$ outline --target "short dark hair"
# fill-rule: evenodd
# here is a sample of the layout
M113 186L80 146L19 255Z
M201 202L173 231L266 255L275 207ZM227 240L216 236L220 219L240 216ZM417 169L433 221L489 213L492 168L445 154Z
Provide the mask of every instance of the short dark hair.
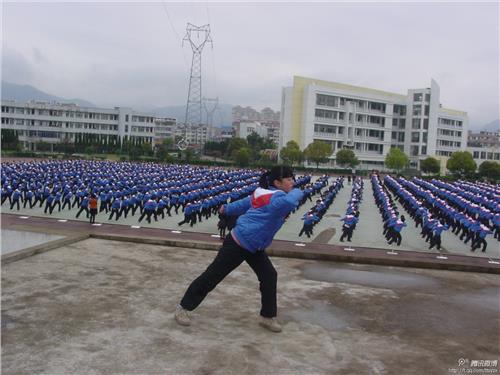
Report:
M280 180L284 178L294 177L293 169L291 167L282 165L278 165L273 167L269 170L263 173L260 179L259 183L260 187L265 188L269 188L270 186L274 186L273 184L275 180Z

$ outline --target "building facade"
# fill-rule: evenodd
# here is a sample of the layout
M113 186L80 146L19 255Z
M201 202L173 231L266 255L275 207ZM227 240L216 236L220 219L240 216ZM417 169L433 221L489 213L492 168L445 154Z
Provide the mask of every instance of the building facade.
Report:
M430 88L416 89L409 89L406 95L339 83L295 76L292 87L285 87L282 91L282 105L280 125L279 148L284 147L288 141L293 140L297 142L302 150L315 140L321 140L331 144L333 152L328 166L336 166L335 155L338 150L346 148L352 149L360 161L360 169L383 168L385 158L391 147L399 147L409 156L411 167L418 168L419 161L431 156L450 156L452 152L465 149L467 137L468 117L466 112L443 108L440 103L440 90L438 84L432 79Z
M214 127L209 125L201 124L190 124L178 123L175 127L175 139L184 139L188 144L193 145L204 145L207 141L212 140L216 136L216 132Z
M242 121L238 122L233 122L233 131L234 137L246 139L249 134L255 133L264 138L268 138L268 129L259 122L257 121Z
M468 135L468 147L500 147L500 131L495 132L489 131L481 131L475 133L469 130Z
M175 138L176 123L176 119L172 118L155 118L155 144L161 144L164 139L171 138Z
M91 135L95 142L120 144L126 140L139 143L147 142L153 144L155 136L155 120L153 116L136 112L129 108L117 107L110 109L83 107L73 104L63 104L52 102L32 101L24 103L13 101L1 101L1 128L13 130L18 134L19 138L25 149L36 150L36 143L41 141L49 143L76 142L85 135Z

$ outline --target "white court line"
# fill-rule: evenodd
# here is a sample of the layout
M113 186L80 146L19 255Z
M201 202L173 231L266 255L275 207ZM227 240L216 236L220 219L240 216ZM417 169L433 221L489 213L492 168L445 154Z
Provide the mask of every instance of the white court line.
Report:
M349 248L344 248L343 250L345 251L349 251L353 252L356 250L353 248L347 247Z
M307 245L303 243L295 243L295 246L304 247Z
M218 235L212 234L211 237L216 238L220 238L220 235Z
M183 232L176 230L172 230L171 233L175 233L179 234Z
M67 222L67 220L65 219L59 219L56 221L61 222Z
M20 216L19 219L27 219L30 217L28 216Z
M135 225L131 225L131 228L138 229L142 227Z
M94 223L91 225L96 226L100 226L103 224L99 223Z

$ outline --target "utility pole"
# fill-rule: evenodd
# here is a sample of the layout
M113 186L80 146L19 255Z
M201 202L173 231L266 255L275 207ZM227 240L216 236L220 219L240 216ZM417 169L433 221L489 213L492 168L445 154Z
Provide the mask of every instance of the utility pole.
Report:
M210 25L208 24L199 27L189 23L187 24L186 33L182 43L189 42L193 52L191 69L188 95L186 108L185 125L192 124L201 124L202 120L202 83L201 60L201 54L206 43L210 43L213 49L213 43L210 34Z
M213 126L213 116L215 112L218 108L219 98L207 98L203 97L203 106L205 110L206 114L206 124L210 126Z

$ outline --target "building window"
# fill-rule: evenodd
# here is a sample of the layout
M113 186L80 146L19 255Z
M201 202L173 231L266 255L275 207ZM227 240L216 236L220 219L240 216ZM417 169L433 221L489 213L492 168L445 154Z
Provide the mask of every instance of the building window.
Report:
M417 156L418 154L419 146L411 146L410 149L410 155L413 156Z
M422 155L426 155L427 153L427 146L422 146L421 149L421 153Z
M394 114L399 114L401 116L405 116L406 114L406 106L402 105L398 105L396 103L393 107L393 110Z
M397 140L398 134L397 132L393 131L391 134L392 141L393 140Z
M325 106L338 107L338 97L327 95L321 94L317 94L316 99L316 104L319 105Z
M431 94L427 93L425 95L425 100L426 102L430 102L430 95Z
M428 129L429 124L429 120L428 118L424 118L423 125L423 129Z
M429 116L429 105L425 105L424 110L424 114L425 116Z
M428 135L428 133L427 132L423 132L422 135L422 141L426 143L427 143Z
M422 112L422 108L421 105L414 105L413 108L413 116L420 116Z
M399 132L398 137L398 142L404 142L405 140L405 133L403 132Z
M423 94L421 93L414 93L413 97L413 101L416 102L421 102L422 100Z
M420 129L420 118L413 118L412 121L412 129Z
M412 132L411 135L411 142L419 142L420 138L420 133L418 132Z
M475 159L479 158L479 151L474 151L473 154L473 158Z
M405 119L400 119L399 122L399 129L405 129L405 125L406 123Z

